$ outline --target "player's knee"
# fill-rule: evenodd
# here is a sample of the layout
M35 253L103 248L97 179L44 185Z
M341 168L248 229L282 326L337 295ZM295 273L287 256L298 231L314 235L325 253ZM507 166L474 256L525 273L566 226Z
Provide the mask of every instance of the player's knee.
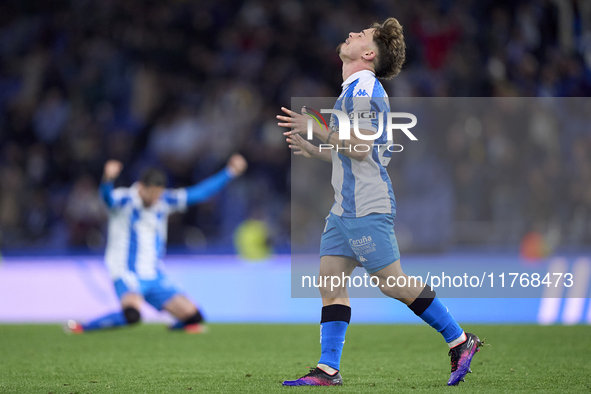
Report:
M391 298L401 301L405 299L416 298L416 292L413 288L409 287L405 287L389 286L387 285L383 287L379 287L380 291L385 295Z
M402 282L399 280L400 276L392 276L388 277L382 276L376 276L376 280L373 281L378 285L379 290L385 295L392 298L397 299L404 297L405 291L405 287L398 285Z
M348 292L346 288L342 287L335 288L331 289L330 287L321 287L320 289L319 287L321 297L324 299L329 299L348 298Z
M140 322L141 318L141 314L140 313L136 308L132 307L126 307L123 312L128 324L134 324Z

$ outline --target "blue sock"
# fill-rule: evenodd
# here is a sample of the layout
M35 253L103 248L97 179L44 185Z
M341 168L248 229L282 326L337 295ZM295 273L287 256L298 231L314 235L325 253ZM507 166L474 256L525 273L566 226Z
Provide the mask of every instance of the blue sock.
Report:
M116 312L104 316L82 325L83 329L86 331L108 328L125 325L127 324L127 320L123 312Z
M441 302L439 298L435 298L430 305L419 317L432 327L442 334L446 342L450 342L456 339L462 335L463 331L459 325L455 320L447 308Z
M458 338L463 334L463 330L455 320L449 311L438 298L435 297L435 292L427 285L421 294L409 307L412 311L424 321L443 335L445 341L449 343Z
M335 304L337 305L324 306L322 310L322 316L320 332L321 352L321 356L318 363L327 365L332 368L340 371L340 361L345 339L346 330L350 321L351 309L349 306Z

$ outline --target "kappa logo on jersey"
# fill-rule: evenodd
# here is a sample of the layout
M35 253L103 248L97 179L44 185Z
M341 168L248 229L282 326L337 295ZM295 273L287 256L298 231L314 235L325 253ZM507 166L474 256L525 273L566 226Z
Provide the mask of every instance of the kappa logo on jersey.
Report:
M357 259L361 262L367 262L367 259L365 257L361 256Z
M361 96L369 97L369 96L365 89L360 89L360 91L359 89L355 95L355 97L363 97Z

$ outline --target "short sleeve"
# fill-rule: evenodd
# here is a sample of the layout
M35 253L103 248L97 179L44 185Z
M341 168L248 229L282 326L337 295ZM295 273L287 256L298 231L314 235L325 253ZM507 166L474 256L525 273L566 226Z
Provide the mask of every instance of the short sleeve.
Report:
M168 208L169 212L185 212L187 208L187 191L183 187L178 189L166 189L163 195L163 199Z
M130 192L129 188L122 188L112 189L109 184L102 184L101 187L101 195L110 210L117 210L123 208L131 202Z

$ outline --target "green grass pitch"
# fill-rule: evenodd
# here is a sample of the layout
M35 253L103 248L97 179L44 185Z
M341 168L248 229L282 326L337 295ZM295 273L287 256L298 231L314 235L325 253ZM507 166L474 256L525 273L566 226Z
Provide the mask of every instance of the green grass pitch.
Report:
M341 366L344 383L343 387L281 387L281 380L296 378L307 372L306 366L314 366L319 356L318 325L211 325L209 334L195 335L167 332L163 325L146 325L81 335L65 335L57 325L0 325L0 393L110 393L263 392L283 393L321 391L359 393L436 391L501 392L527 391L548 392L591 392L591 326L513 326L507 325L465 326L490 344L476 354L472 364L472 373L457 387L446 387L450 369L447 347L440 336L428 327L417 325L353 325L349 327Z

